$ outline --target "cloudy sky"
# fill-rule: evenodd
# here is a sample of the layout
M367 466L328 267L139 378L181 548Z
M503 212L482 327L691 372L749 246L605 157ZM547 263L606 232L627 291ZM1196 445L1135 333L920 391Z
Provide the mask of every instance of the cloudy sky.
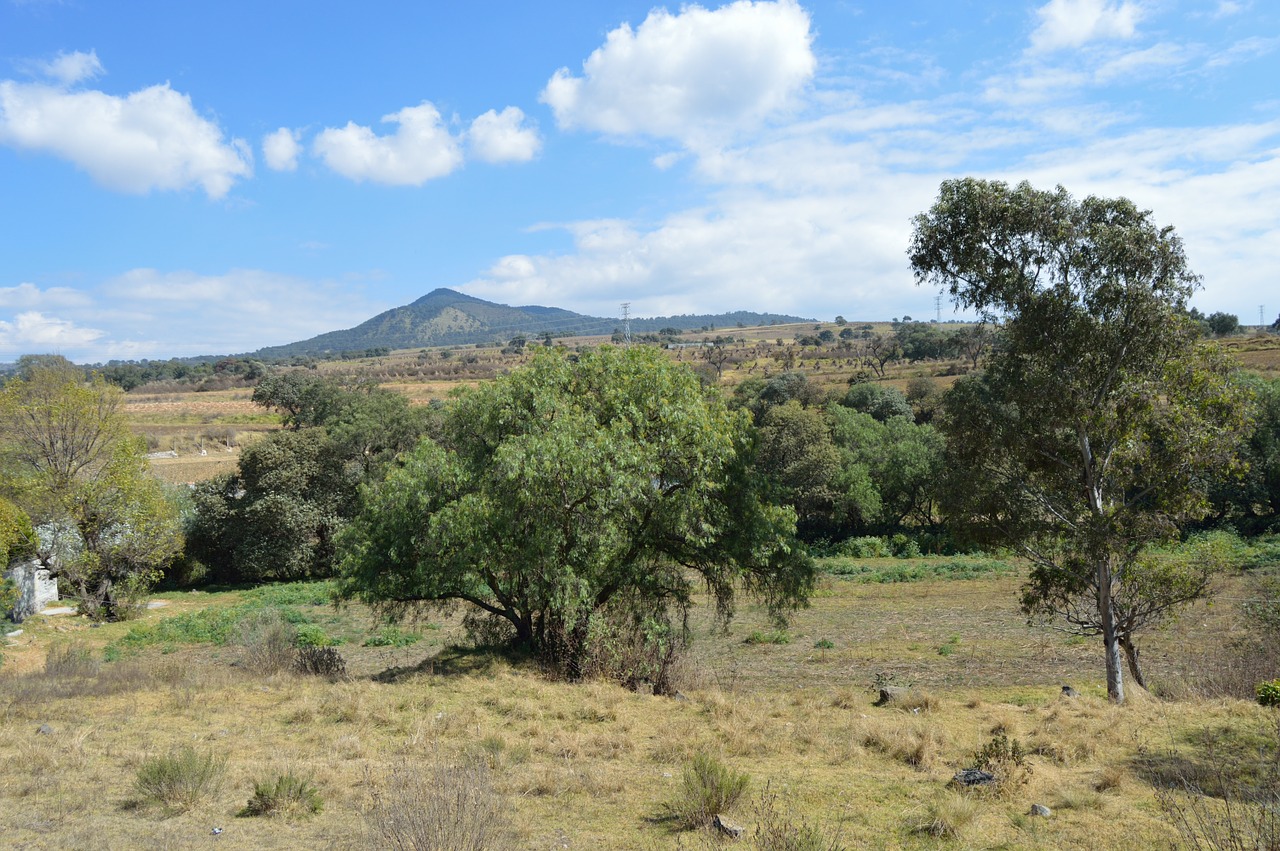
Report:
M971 175L1131 199L1180 232L1204 285L1196 305L1270 323L1280 311L1280 7L1271 0L825 0L658 6L627 0L441 3L223 2L0 0L0 360L52 350L82 362L246 351L349 326L443 286L509 304L544 304L612 317L626 301L635 316L748 309L829 318L933 317L935 293L915 287L905 255L911 216L929 207L943 179Z

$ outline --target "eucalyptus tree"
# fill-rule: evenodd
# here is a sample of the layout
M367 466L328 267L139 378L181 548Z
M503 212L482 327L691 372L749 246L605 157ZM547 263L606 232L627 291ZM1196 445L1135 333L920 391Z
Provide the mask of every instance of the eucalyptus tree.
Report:
M1034 563L1023 609L1069 614L1067 600L1090 607L1104 646L1109 697L1123 702L1122 643L1131 640L1117 614L1117 603L1135 590L1142 553L1177 536L1181 524L1204 513L1206 473L1233 462L1235 446L1246 419L1247 402L1224 358L1197 342L1198 332L1186 315L1186 301L1200 281L1189 268L1180 238L1127 199L1073 198L1062 188L1040 192L1029 185L967 179L944 182L933 208L915 218L909 256L918 283L947 289L957 304L1004 326L997 346L986 359L984 372L959 381L948 395L941 424L948 438L949 465L962 485L953 489L952 511L975 529L1019 547Z

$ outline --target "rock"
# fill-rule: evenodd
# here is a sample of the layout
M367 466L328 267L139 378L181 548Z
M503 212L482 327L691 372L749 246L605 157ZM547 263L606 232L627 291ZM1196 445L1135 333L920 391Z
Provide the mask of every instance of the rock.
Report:
M910 694L910 689L904 687L886 686L879 689L879 696L874 705L879 706L883 706L902 701Z
M1040 804L1033 804L1030 809L1029 813L1031 816L1048 817L1052 815L1050 808Z
M745 828L727 821L724 817L720 815L714 816L712 824L720 833L733 839L740 839L745 833Z
M954 784L969 787L990 785L996 782L994 775L986 771L974 768L960 770L953 777L951 782Z
M38 735L52 735L54 732L53 728L47 724L41 724L36 731Z
M1075 698L1079 696L1079 693L1069 685L1063 685L1061 693L1063 697L1070 698Z
M5 633L5 638L13 638L19 636L23 634L23 629L17 629L12 631Z

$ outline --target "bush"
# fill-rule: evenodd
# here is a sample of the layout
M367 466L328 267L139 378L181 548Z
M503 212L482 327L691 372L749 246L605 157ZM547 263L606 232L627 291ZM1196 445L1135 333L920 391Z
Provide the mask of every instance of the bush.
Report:
M677 798L667 805L668 812L682 828L691 829L703 828L710 824L715 816L726 812L746 791L750 782L749 774L734 771L709 754L698 752L684 769L682 783Z
M1010 739L1006 733L1000 732L973 755L974 767L988 772L994 776L993 790L998 796L1005 797L1011 796L1029 783L1032 772L1032 768L1027 759L1028 752L1017 739Z
M85 678L95 676L99 671L99 666L88 647L78 643L74 643L55 647L50 649L45 659L44 672L46 676L57 678Z
M479 762L451 765L438 761L425 771L409 761L391 769L387 776L378 779L367 773L366 783L370 790L371 804L365 812L366 823L376 838L370 845L417 851L495 851L513 847L509 830L504 821L502 799L493 791L488 768Z
M322 628L313 624L302 623L297 625L294 643L296 647L328 647L336 645L337 641L326 634Z
M302 646L297 649L295 661L295 669L300 673L310 675L322 676L332 679L340 679L346 677L345 661L337 649L331 646L318 647L314 646Z
M238 625L239 643L242 649L242 662L247 669L262 674L273 675L289 668L293 662L297 632L294 626L284 619L279 611L274 609L265 609L250 614Z
M287 818L317 814L323 809L323 802L317 789L311 781L289 771L271 780L255 782L253 795L239 815L246 816L276 815Z
M1280 706L1280 679L1258 684L1256 691L1258 701L1261 705L1271 707Z
M144 761L137 774L134 787L144 799L158 803L171 810L186 811L205 798L216 794L220 788L227 760L212 753L201 753L188 746L164 756L150 757Z

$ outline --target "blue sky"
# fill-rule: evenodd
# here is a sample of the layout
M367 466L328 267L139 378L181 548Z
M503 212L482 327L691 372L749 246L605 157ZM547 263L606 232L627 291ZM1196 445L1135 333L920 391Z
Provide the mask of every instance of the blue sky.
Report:
M0 0L0 360L51 350L80 361L241 352L347 327L443 286L509 304L544 304L613 317L625 301L635 316L745 309L867 319L934 316L934 293L915 287L906 258L911 216L929 207L943 179L969 175L1067 188L1076 195L1125 195L1177 229L1204 284L1196 305L1270 323L1280 310L1280 5L1267 0L1149 0L745 2L665 7L621 0L527 3L128 2Z

